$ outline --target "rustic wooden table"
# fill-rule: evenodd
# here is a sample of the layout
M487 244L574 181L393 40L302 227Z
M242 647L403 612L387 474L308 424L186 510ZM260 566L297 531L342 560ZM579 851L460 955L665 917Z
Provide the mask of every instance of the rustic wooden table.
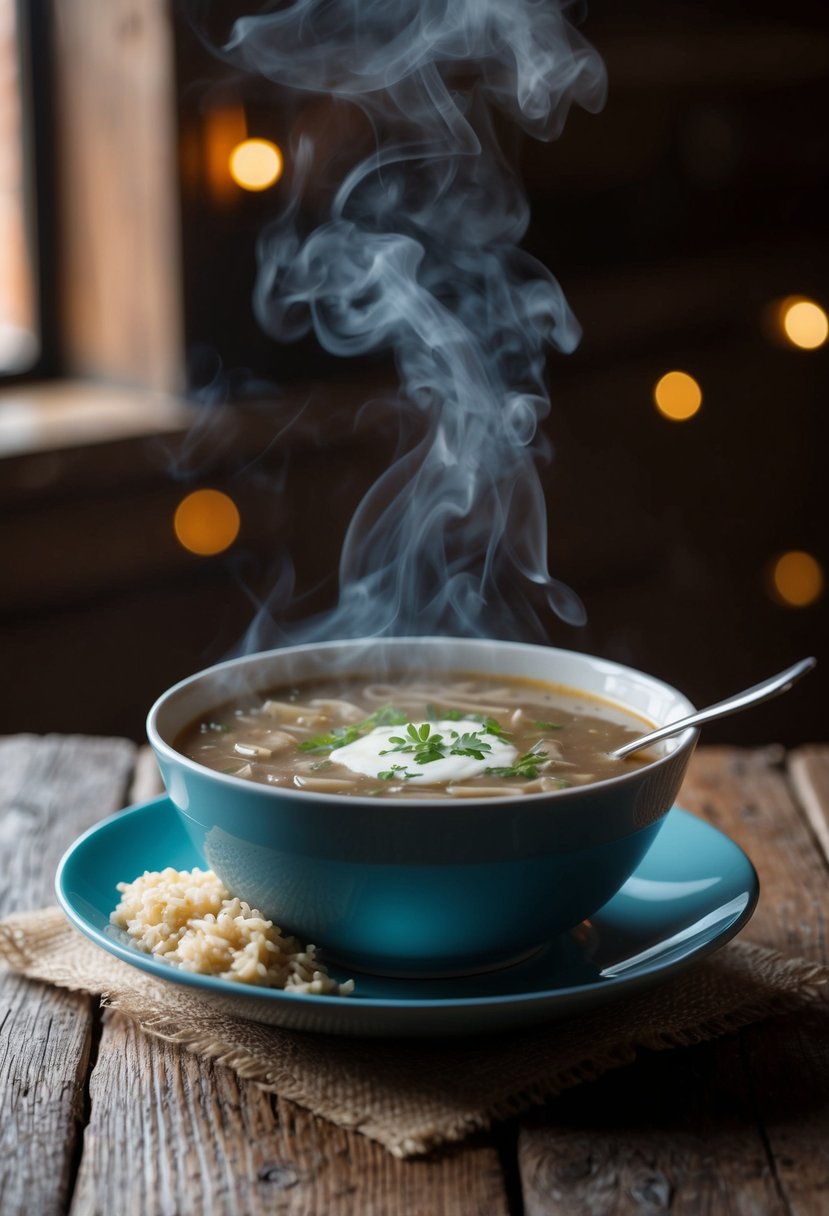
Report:
M816 1213L829 1213L829 1027L824 1008L778 1018L702 1046L641 1056L636 1063L567 1093L546 1107L428 1159L401 1162L361 1135L347 1133L173 1045L143 1036L120 1014L102 1014L92 998L32 983L10 973L0 975L0 1213L48 1216L53 1213L224 1214L292 1213L367 1216L478 1214L497 1216L597 1213ZM725 748L698 750L680 801L738 841L755 861L762 885L760 905L744 937L793 955L829 962L829 746L809 746L786 755L777 747L754 752ZM0 740L0 914L53 902L52 880L59 854L81 831L112 811L147 794L154 779L143 752L124 740L53 737Z

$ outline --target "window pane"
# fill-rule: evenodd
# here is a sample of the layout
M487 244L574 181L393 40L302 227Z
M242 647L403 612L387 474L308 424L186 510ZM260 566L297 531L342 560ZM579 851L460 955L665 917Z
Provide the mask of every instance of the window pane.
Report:
M21 42L16 0L0 0L0 374L24 371L35 363L39 352L31 240L26 209L27 186L24 147L24 99L21 70ZM33 219L34 209L29 207L29 218Z

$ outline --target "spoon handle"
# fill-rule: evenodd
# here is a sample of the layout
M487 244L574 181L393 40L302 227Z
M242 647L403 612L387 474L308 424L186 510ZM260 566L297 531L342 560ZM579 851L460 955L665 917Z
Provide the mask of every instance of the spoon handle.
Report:
M789 689L802 676L816 666L816 657L807 657L781 672L743 691L682 719L667 725L620 747L608 754L615 758L621 758L661 740L674 735L691 726L696 726L713 719L727 716L741 710L749 705L767 700Z

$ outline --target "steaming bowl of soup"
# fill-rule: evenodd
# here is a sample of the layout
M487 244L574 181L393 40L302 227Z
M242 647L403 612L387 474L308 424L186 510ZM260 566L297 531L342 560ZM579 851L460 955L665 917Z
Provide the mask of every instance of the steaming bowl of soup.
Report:
M149 713L147 731L171 800L199 854L232 891L288 931L320 947L326 959L355 971L405 976L464 974L509 965L587 919L618 891L649 849L678 791L698 735L692 728L629 761L610 763L606 753L626 739L689 714L694 707L679 691L649 675L607 660L551 647L477 639L393 638L325 642L285 648L232 660L193 675L162 694Z

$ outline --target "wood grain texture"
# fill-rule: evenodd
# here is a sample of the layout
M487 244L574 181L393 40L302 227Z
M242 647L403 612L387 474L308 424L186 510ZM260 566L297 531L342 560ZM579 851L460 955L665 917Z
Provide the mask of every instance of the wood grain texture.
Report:
M195 1214L207 1216L256 1216L267 1213L343 1216L454 1216L459 1215L508 1216L497 1152L487 1145L467 1145L436 1160L408 1163L393 1158L375 1143L316 1118L295 1105L270 1097L226 1068L204 1062L181 1047L142 1035L127 1018L107 1016L90 1088L90 1115L72 1211L80 1216Z
M0 871L0 916L17 909L37 907L54 902L53 880L56 867L63 852L77 835L121 806L132 775L136 746L125 740L92 739L79 736L18 736L0 740L0 852L4 859Z
M824 1010L778 1018L712 1043L663 1053L645 1053L635 1064L568 1092L542 1110L513 1124L518 1152L506 1130L423 1160L400 1162L368 1139L337 1128L172 1044L143 1036L120 1014L105 1014L98 1038L94 1001L4 975L0 979L0 1211L10 1213L229 1214L274 1212L302 1216L505 1216L522 1208L527 1216L702 1214L817 1216L829 1210L829 1023ZM681 801L740 841L755 862L763 885L762 901L746 935L782 950L825 961L827 934L826 864L813 825L796 795L808 787L818 812L825 814L829 748L802 749L792 760L790 779L779 750L743 753L726 748L699 751ZM53 867L66 844L84 828L130 798L151 796L157 782L153 765L125 741L20 737L0 743L0 912L50 901Z
M768 1141L770 1164L787 1211L803 1216L821 1216L829 1210L829 1010L825 1005L807 1016L750 1028L743 1036L746 1065L750 1071L757 1110ZM793 848L783 840L778 844L783 856L775 859L775 876L789 862L798 867L794 877L802 886L796 907L788 915L799 913L804 934L810 940L809 957L829 960L829 882L827 878L827 826L829 822L829 747L800 748L787 757L787 771L806 831L793 833L797 842ZM764 858L763 870L771 876L772 867ZM774 918L774 907L768 907L769 920Z
M85 1080L92 1042L93 1001L90 997L35 984L12 975L0 974L0 1210L3 1216L64 1213L73 1175L73 1164L85 1116Z
M823 1012L776 1019L709 1045L656 1055L644 1054L636 1064L562 1097L541 1114L524 1121L519 1139L519 1161L527 1216L606 1214L653 1216L658 1213L812 1214L829 1211L825 1144L829 1143L829 1033ZM696 754L680 802L736 839L753 859L761 880L761 901L745 936L783 951L826 962L826 884L821 859L782 766L779 748L749 753L722 748L701 750Z
M53 0L60 188L61 334L70 371L176 392L183 384L177 195L178 162L175 135L172 30L168 0L112 0L104 6L94 0Z
M12 974L0 973L0 1211L6 1216L22 1213L46 1216L65 1211L85 1116L85 1084L93 1037L93 1001L90 997L27 982ZM131 771L134 747L126 741L24 736L0 741L0 914L54 902L52 885L57 861L69 843L88 826L119 807Z
M725 832L745 850L758 872L761 892L757 910L744 932L745 937L788 955L798 955L820 962L827 962L827 916L829 912L829 891L823 862L784 767L785 752L778 746L750 752L721 747L702 749L693 759L690 778L681 794L682 804Z
M793 787L814 833L818 845L829 866L829 748L813 745L796 749L789 755L788 765Z
M731 1041L643 1057L633 1067L608 1074L596 1084L574 1090L524 1126L518 1143L526 1216L610 1216L653 1216L665 1212L713 1216L729 1213L751 1216L778 1211L777 1196L762 1137L757 1134L750 1095L745 1092L740 1054Z

